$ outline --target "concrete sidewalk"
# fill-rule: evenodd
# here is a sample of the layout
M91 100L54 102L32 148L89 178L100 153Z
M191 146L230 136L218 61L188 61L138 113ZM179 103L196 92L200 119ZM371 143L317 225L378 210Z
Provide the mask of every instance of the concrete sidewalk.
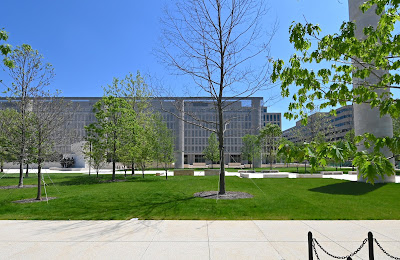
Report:
M387 251L396 257L400 257L400 221L266 221L158 221L154 220L150 221L135 220L125 221L7 221L0 221L0 259L174 259L307 259L307 232L311 231L320 244L331 253L340 256L347 255L356 250L367 236L368 231L372 231L374 236ZM368 250L367 245L352 259L368 259ZM390 259L374 244L375 254L375 259ZM318 249L319 259L330 259L322 251Z

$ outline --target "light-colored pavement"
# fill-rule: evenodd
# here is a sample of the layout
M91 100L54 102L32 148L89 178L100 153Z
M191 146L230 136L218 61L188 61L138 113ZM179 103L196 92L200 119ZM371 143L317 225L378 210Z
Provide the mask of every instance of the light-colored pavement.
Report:
M184 259L308 259L307 248L307 232L311 231L320 244L330 252L340 256L344 256L356 250L367 236L368 231L372 231L374 236L387 251L395 256L400 257L400 221L292 221L174 221L170 220L158 221L154 220L106 221L11 221L0 221L0 259L171 259L175 260ZM368 259L368 250L366 244L362 249L353 259ZM390 259L381 252L375 244L375 259ZM318 250L321 259L330 259L322 251Z

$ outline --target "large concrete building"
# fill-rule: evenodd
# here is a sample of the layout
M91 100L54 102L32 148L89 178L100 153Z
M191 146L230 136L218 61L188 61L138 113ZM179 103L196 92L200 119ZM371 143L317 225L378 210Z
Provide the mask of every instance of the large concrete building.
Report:
M150 98L151 108L154 112L159 112L164 119L168 128L172 130L175 140L176 159L175 166L179 168L196 163L204 163L205 160L202 153L208 143L208 139L211 133L207 128L215 128L215 121L217 115L213 99L204 97L167 97L163 98ZM273 123L281 126L281 113L267 113L267 107L263 106L264 102L262 97L248 97L246 98L225 98L224 103L224 119L226 122L226 127L224 144L225 150L225 162L230 163L242 163L241 157L242 137L246 134L258 134L261 128L268 123ZM98 97L67 97L63 99L72 104L66 113L70 113L67 126L68 130L73 130L73 137L66 137L63 143L57 147L57 151L63 154L72 154L76 152L71 148L71 144L83 141L86 133L84 127L96 120L93 111L93 105L102 98ZM206 128L198 127L199 123ZM3 100L3 105L8 101Z
M151 107L154 112L159 112L164 119L169 129L173 131L175 139L176 161L176 167L181 167L195 163L203 163L205 160L202 153L206 146L211 132L204 128L198 126L198 124L202 125L207 128L215 128L214 122L217 116L213 99L204 97L192 97L188 98L180 97L167 97L163 98L154 98L150 99ZM248 97L246 98L225 98L224 120L226 120L225 145L226 162L242 162L241 157L242 137L246 134L258 134L260 129L267 123L273 123L281 126L281 113L267 113L267 107L263 107L263 98L259 97ZM92 111L92 107L100 98L89 97L89 98L80 97L78 98L65 98L65 100L73 103L75 112L71 120L70 124L77 132L76 140L82 140L85 135L84 126L96 121ZM69 146L63 146L63 153L70 153Z
M296 126L283 131L283 137L295 143L301 142L308 141L308 142L315 138L318 134L322 134L325 138L326 141L335 141L344 139L345 135L354 128L353 109L353 105L349 105L336 109L336 116L331 115L327 112L318 112L313 114L308 117L308 124L305 126L303 126L300 120L296 122Z

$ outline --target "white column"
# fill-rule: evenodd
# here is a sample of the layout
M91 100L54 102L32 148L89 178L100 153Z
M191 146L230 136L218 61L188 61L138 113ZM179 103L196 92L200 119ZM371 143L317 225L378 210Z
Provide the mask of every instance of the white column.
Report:
M380 113L378 108L371 109L370 105L365 103L361 104L353 104L354 108L354 121L355 135L361 135L367 132L374 134L377 137L393 137L393 129L391 116L387 115L380 117ZM348 0L350 21L355 21L356 27L355 36L359 39L366 38L363 32L363 28L370 26L376 27L379 20L379 16L375 14L374 8L369 9L367 12L363 13L359 8L360 5L364 3L364 0ZM379 81L379 77L388 72L386 71L376 71L366 80L371 84L375 84ZM395 176L385 176L383 179L379 178L374 182L395 182ZM353 87L356 87L363 82L359 79L353 77ZM392 153L387 149L382 150L386 157L391 157ZM389 92L390 88L386 90L378 90L376 91L379 95L385 91ZM366 180L359 175L357 180L364 183ZM365 150L365 146L358 146L358 151ZM394 158L391 161L394 166Z
M175 168L184 168L184 120L183 122L184 116L184 101L183 99L181 100L177 100L178 104L177 109L178 109L177 114L178 114L180 118L177 118L177 127L176 131L177 135L175 158Z

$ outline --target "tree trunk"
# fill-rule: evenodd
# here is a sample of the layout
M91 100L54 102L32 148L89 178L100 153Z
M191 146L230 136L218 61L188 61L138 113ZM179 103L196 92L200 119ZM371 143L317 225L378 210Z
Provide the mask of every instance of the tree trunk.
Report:
M166 166L165 171L166 177L166 181L168 179L168 175L167 171L168 173L168 168Z
M23 159L21 154L19 164L20 168L19 177L19 182L18 187L21 188L23 187Z
M26 169L25 176L26 178L29 177L29 164L26 164Z
M127 171L126 166L124 166L124 172L125 178L126 180Z
M253 157L252 163L253 161L252 166L253 172L255 169L254 161L255 159L255 154L253 154L252 159Z
M306 172L306 161L304 162L305 166L305 174Z
M1 161L0 164L0 172L3 173L4 171L4 167L3 169L4 165L3 161Z
M142 168L142 176L144 179L144 174L145 168L144 167L140 167Z
M91 165L92 155L92 144L90 141L89 146L90 151L89 162L89 177L91 174L91 169L92 163Z
M135 172L135 166L133 161L131 167L132 167L131 172L132 172L132 176L134 176Z
M42 176L41 171L41 163L39 159L38 166L38 183L37 196L36 200L42 200L41 193L41 180Z
M224 143L223 145L224 139L224 134L223 129L224 131L223 120L223 115L222 106L221 101L222 103L221 97L218 101L218 111L219 123L218 128L219 126L218 133L219 144L220 156L220 168L219 189L219 195L224 195L226 191L225 190L225 180L224 151ZM222 92L222 87L221 90Z
M272 155L270 152L270 170L272 170L273 160L272 159Z
M112 181L114 182L116 179L116 163L114 158L113 157L112 166Z
M98 180L99 176L99 169L97 167L96 171L96 175L97 175L96 177Z
M116 169L116 142L117 138L116 133L114 130L113 137L113 151L112 164L113 168L112 173L112 181L114 182L116 178L115 179Z

